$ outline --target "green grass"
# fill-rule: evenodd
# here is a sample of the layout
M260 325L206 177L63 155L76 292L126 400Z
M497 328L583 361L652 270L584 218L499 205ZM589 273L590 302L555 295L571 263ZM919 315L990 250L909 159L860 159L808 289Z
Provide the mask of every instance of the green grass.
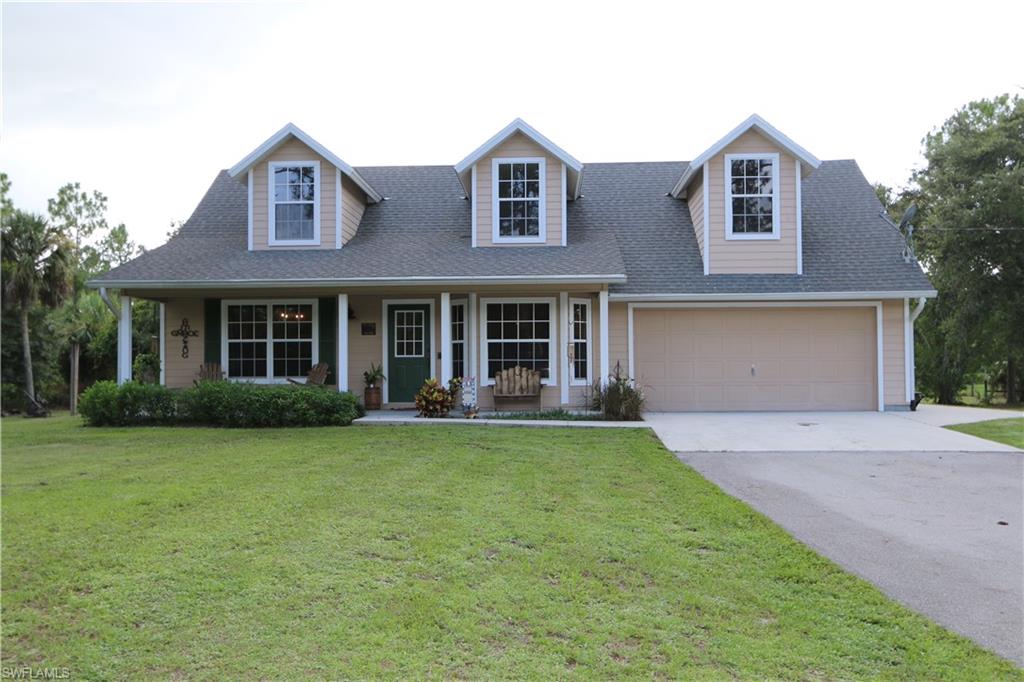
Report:
M948 426L946 428L982 438L1010 445L1024 450L1024 418L1009 418Z
M3 420L2 665L68 666L75 678L374 677L562 678L657 677L832 679L994 679L1020 675L1010 664L916 615L799 544L766 519L726 495L677 460L646 430L475 428L463 426L388 426L261 431L170 428L96 429L64 417L47 420Z

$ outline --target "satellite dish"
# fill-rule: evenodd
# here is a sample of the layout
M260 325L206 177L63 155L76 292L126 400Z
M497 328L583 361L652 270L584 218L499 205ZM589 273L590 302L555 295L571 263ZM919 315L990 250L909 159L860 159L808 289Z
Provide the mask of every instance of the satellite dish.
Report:
M916 204L911 204L906 210L901 219L899 225L899 229L904 232L906 228L915 217L918 211Z

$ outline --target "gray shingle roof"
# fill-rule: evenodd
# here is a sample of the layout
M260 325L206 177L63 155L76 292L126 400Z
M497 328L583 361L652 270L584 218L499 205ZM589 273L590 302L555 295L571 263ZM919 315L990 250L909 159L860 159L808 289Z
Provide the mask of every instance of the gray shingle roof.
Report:
M705 275L686 202L666 196L684 168L684 162L586 164L582 197L568 206L568 247L504 248L470 248L470 207L452 166L362 167L357 171L388 200L368 206L357 234L342 250L246 251L246 187L222 171L176 238L109 272L93 284L140 286L140 282L313 281L365 279L518 277L555 278L572 277L608 281L613 294L721 294L932 290L919 266L902 261L902 236L878 214L882 207L854 161L826 161L803 183L804 275Z

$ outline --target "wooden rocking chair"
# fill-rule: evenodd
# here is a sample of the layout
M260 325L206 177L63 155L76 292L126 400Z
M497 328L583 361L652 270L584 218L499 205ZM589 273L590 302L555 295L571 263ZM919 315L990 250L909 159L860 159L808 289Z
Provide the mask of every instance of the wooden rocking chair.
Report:
M224 380L224 374L219 363L201 363L194 382L196 384L206 381L220 381Z
M328 363L317 363L311 367L304 382L290 378L287 379L289 383L301 386L315 386L324 387L329 369Z

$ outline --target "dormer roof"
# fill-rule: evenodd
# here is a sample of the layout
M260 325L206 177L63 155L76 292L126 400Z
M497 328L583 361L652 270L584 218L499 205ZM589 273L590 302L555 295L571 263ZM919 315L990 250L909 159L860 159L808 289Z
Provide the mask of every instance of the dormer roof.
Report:
M473 165L516 133L523 134L565 164L567 173L568 194L570 199L577 199L581 189L583 164L567 152L520 118L517 118L456 164L455 170L463 187L468 194L471 190L470 172Z
M673 197L680 197L690 182L697 174L708 160L720 153L730 144L749 130L754 129L799 160L805 166L806 175L820 166L821 161L755 113L750 116L709 148L689 163L674 187L671 193Z
M294 138L298 140L326 159L348 177L365 192L370 203L375 203L381 201L383 197L354 169L339 157L294 124L289 122L240 161L227 171L230 176L235 178L245 173L254 165L289 139Z

